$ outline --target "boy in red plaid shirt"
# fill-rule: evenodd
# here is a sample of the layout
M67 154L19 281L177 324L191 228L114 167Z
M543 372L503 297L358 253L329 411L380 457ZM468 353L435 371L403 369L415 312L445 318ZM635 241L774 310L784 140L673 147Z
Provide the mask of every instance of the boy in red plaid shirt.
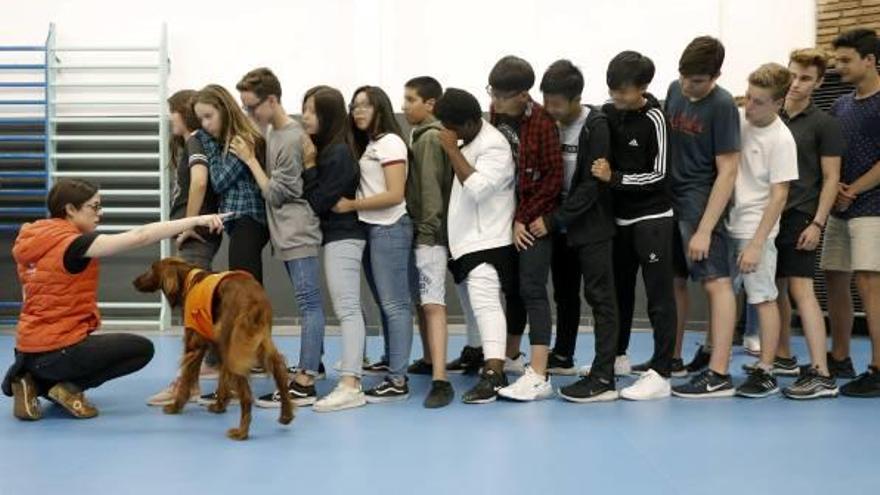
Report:
M528 226L534 221L552 213L559 205L563 179L562 157L558 129L553 118L528 94L535 81L535 75L529 63L519 57L507 56L498 61L490 73L488 91L492 101L490 122L505 135L510 143L517 166L516 179L516 193L517 203L513 228L513 241L519 253L519 298L514 297L507 301L508 331L506 367L509 372L522 374L521 378L498 393L503 397L524 401L543 399L552 395L552 389L546 372L552 329L552 320L548 294L546 290L552 255L552 238L548 236L536 237L529 232ZM519 347L527 318L530 324L531 361L528 367Z

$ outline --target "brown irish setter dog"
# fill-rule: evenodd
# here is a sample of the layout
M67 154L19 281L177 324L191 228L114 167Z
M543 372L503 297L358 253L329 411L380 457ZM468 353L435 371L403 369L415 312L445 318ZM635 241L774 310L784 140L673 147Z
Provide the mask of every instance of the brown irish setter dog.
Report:
M216 400L208 409L215 413L224 413L233 390L240 400L241 414L239 427L228 430L227 437L241 441L248 438L253 397L249 383L250 368L261 363L272 375L282 399L279 423L287 425L293 420L295 411L288 393L288 373L283 358L278 352L271 338L272 310L269 299L261 285L250 276L236 276L223 279L216 288L212 301L213 339L208 339L193 328L185 328L181 378L176 390L175 402L163 408L166 414L176 414L181 412L198 377L200 365L206 352L213 347L222 362ZM166 258L153 263L152 267L133 281L135 288L143 293L162 290L172 307L183 306L189 290L212 273L205 271L198 271L190 275L197 268L178 258Z

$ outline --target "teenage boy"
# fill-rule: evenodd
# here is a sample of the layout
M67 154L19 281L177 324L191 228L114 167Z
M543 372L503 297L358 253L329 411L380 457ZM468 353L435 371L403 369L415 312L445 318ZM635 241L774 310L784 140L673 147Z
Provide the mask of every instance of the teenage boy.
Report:
M635 303L636 276L641 268L647 299L647 310L654 334L654 353L649 361L632 369L642 375L633 385L622 390L621 397L632 400L645 400L669 397L671 393L672 354L675 345L676 309L673 288L674 269L672 259L674 223L672 206L667 187L667 126L659 101L646 91L655 73L654 63L647 57L635 51L624 51L613 58L607 68L606 79L612 101L604 105L602 110L608 117L611 140L611 164L604 160L592 166L592 174L611 188L617 229L614 241L614 270L618 304L620 312L616 362L625 359L629 343Z
M491 123L503 133L510 144L517 167L516 182L517 207L513 225L514 243L519 253L518 260L519 298L514 297L508 304L511 322L508 326L507 355L509 371L522 374L520 378L508 388L499 393L506 398L522 401L529 401L546 398L552 395L552 387L548 380L547 365L552 334L552 317L547 289L552 253L552 239L548 237L534 237L527 228L534 220L551 213L557 208L563 180L562 158L557 126L552 118L528 93L535 83L535 75L530 63L518 57L506 56L497 62L489 74L487 90L491 98ZM527 319L530 327L531 363L525 366L525 357L520 351L520 344Z
M872 344L872 357L867 371L840 388L841 394L858 397L880 397L880 249L880 166L880 77L876 68L880 49L876 32L869 29L855 29L839 35L834 41L835 65L843 82L854 85L855 91L834 102L831 113L840 122L846 145L842 158L841 180L834 210L827 223L821 262L826 278L829 297L828 305L832 339L832 350L828 365L838 377L852 377L855 373L849 356L853 314L850 286L854 271L856 285L861 299Z
M445 286L448 257L446 216L453 177L453 172L440 141L441 124L433 115L435 105L442 95L442 87L436 79L427 76L414 78L405 83L403 112L412 129L409 145L412 152L412 159L406 187L406 203L414 225L413 265L411 269L413 296L418 305L418 320L423 349L423 358L414 362L407 373L433 375L432 387L424 402L426 408L435 408L447 406L455 396L446 373L447 323Z
M578 264L565 266L567 270L574 272L578 269L583 278L584 296L591 308L595 324L595 358L588 374L576 382L560 389L559 393L564 399L574 402L594 402L618 399L614 375L614 361L617 342L618 316L612 262L612 241L614 226L610 193L606 185L600 183L591 173L592 164L601 159L609 159L609 133L607 119L599 108L581 105L581 96L584 86L582 72L568 60L560 60L553 63L543 75L540 87L547 111L558 124L565 149L570 176L564 201L556 210L533 221L529 226L530 233L537 238L565 233L565 240L572 256ZM573 324L571 339L576 339L577 326ZM569 284L564 290L577 290L577 284ZM570 348L573 354L573 341Z
M740 143L740 124L738 111L732 96L717 84L724 58L724 48L719 40L704 35L695 39L686 47L679 61L680 78L669 86L665 102L665 114L670 127L669 140L670 187L677 224L675 235L674 263L676 274L674 283L677 309L677 329L675 358L681 358L681 348L688 307L687 277L699 282L707 295L709 310L709 333L712 343L701 347L694 359L685 369L698 374L689 383L673 388L673 394L690 397L733 396L734 388L727 370L736 316L736 303L732 286L728 237L724 228L724 221L736 178Z
M283 261L292 283L303 319L299 366L291 369L292 377L289 387L290 399L300 406L312 405L316 400L315 382L324 372L321 362L325 321L322 298L319 286L320 274L318 255L322 237L319 220L303 196L302 127L288 115L281 101L281 85L276 75L269 68L257 68L245 74L236 86L244 109L259 127L266 130L265 168L256 158L254 150L248 150L234 140L232 148L246 164L253 175L266 202L268 223L274 254ZM281 395L276 391L259 398L255 404L260 407L280 407Z
M793 51L790 55L788 69L793 76L780 117L794 137L797 148L798 180L790 182L788 199L780 220L780 229L775 241L778 254L776 276L777 287L780 295L777 299L781 320L780 339L773 365L773 374L798 376L800 371L790 347L791 309L790 299L796 305L811 358L811 365L804 367L803 372L793 385L782 390L786 397L797 399L808 399L837 396L838 390L834 379L829 372L826 351L826 327L813 284L818 244L836 198L840 175L840 159L844 146L843 139L838 122L813 104L812 92L822 84L828 58L822 50L807 48Z
M797 150L793 136L779 116L792 78L788 69L780 64L772 63L763 65L749 75L744 109L741 113L742 150L734 193L734 202L727 223L731 244L731 251L736 260L735 288L745 287L746 303L755 308L760 326L761 350L760 361L750 370L746 381L736 389L737 395L754 398L766 397L780 391L772 373L778 342L781 322L777 302L778 291L775 282L777 255L775 239L779 231L779 219L787 201L790 182L798 179Z
M450 266L468 325L478 330L485 359L479 383L461 397L465 403L478 404L496 401L499 390L508 385L504 370L507 330L506 318L502 304L502 291L510 291L515 287L516 269L516 253L512 243L511 227L516 206L514 186L515 166L509 145L502 134L482 118L482 111L475 97L466 91L449 87L435 106L435 114L445 129L440 132L440 141L452 167L455 176L450 194L447 221L448 241L451 258ZM459 148L459 139L464 144Z

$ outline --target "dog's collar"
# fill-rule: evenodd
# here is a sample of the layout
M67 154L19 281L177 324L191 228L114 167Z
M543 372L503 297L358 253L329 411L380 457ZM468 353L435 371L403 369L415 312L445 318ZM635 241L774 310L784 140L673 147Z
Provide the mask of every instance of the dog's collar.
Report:
M205 271L203 269L195 268L190 270L185 280L184 289L184 293L188 293L192 287L195 276Z

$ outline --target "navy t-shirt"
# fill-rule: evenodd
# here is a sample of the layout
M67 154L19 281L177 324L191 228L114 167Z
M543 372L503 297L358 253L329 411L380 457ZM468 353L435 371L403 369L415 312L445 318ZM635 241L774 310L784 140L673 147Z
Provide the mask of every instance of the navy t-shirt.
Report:
M730 93L718 85L703 99L693 102L682 94L680 83L676 81L669 86L665 102L665 111L670 130L668 139L670 182L674 211L680 221L699 222L705 211L711 191L717 176L715 156L739 151L741 146L739 112ZM717 228L723 227L723 222L718 222Z
M831 113L840 123L846 145L842 158L841 181L846 184L851 184L867 172L880 161L880 92L866 98L856 99L854 93L840 97L832 106ZM845 212L834 212L835 216L846 218L870 216L880 216L880 188L876 187L870 190L862 192Z

